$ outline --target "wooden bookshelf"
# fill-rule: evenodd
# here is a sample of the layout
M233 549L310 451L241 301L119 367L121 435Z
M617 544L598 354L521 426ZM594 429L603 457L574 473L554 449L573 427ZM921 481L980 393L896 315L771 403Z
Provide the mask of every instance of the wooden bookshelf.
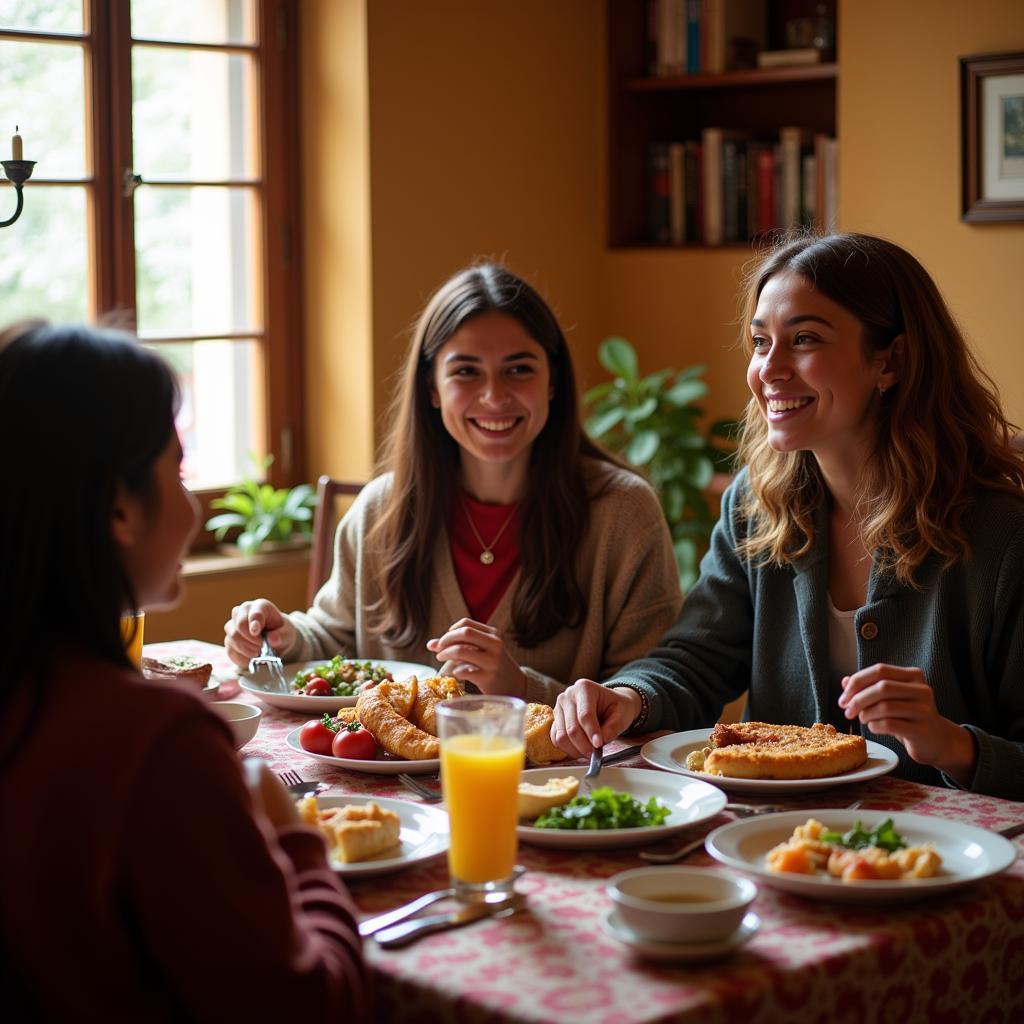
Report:
M650 143L699 138L704 127L718 126L746 133L757 139L772 139L783 126L797 125L811 132L836 136L836 86L839 75L839 61L808 65L656 77L647 73L650 56L646 4L637 0L608 0L608 240L610 248L677 248L649 240L647 207L648 159ZM811 17L816 6L813 0L768 0L768 49L784 48L786 20L795 17ZM835 25L836 1L826 4Z

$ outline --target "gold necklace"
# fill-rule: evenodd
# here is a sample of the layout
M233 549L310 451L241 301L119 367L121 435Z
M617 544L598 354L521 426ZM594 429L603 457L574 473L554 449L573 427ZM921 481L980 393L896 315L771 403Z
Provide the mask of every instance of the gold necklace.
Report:
M480 562L485 565L491 565L494 561L493 548L515 515L517 509L515 507L501 526L489 544L485 544L473 520L465 501L460 498L468 522L474 536L482 548L479 558Z

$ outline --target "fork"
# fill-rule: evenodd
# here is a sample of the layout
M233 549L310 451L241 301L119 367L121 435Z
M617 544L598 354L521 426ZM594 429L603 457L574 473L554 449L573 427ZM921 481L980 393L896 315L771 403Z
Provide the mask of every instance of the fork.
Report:
M596 778L601 772L603 761L603 745L591 751L589 766L583 778L584 783L588 792L592 792L593 787L591 780Z
M317 792L322 784L319 782L302 780L300 776L293 770L287 769L277 774L279 779L295 796L304 796Z
M261 650L260 655L250 660L249 667L249 675L258 675L265 669L273 682L277 685L278 691L285 694L289 693L288 683L284 673L282 659L274 653L268 639L268 632L265 628L261 634Z
M442 795L441 791L434 787L421 782L417 779L407 773L398 773L397 778L403 785L426 802L438 802L442 800Z

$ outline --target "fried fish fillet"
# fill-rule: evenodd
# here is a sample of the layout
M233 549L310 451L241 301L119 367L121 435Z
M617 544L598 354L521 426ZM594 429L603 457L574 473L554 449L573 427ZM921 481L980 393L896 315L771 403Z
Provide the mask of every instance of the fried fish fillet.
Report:
M567 754L551 742L550 733L554 717L553 709L548 705L529 703L526 708L525 717L525 755L527 760L538 765L545 765L565 758Z
M410 760L434 759L439 757L439 741L404 717L400 710L405 709L410 714L415 704L418 683L415 676L403 683L383 682L359 695L356 707L358 719L371 733L381 747L390 754Z
M817 723L810 728L788 725L777 725L759 722L717 723L710 737L710 748L704 751L703 771L715 775L736 778L791 780L829 777L853 770L864 764L867 759L866 743L862 736L840 734L832 725Z

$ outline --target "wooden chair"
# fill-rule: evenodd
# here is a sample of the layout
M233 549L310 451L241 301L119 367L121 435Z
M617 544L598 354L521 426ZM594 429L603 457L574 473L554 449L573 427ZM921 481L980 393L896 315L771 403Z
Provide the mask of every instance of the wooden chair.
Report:
M332 566L334 533L338 520L336 501L338 497L354 497L359 494L364 484L337 480L327 475L321 475L317 483L317 503L313 523L313 538L309 564L307 587L307 604L311 605L316 594L328 577Z

